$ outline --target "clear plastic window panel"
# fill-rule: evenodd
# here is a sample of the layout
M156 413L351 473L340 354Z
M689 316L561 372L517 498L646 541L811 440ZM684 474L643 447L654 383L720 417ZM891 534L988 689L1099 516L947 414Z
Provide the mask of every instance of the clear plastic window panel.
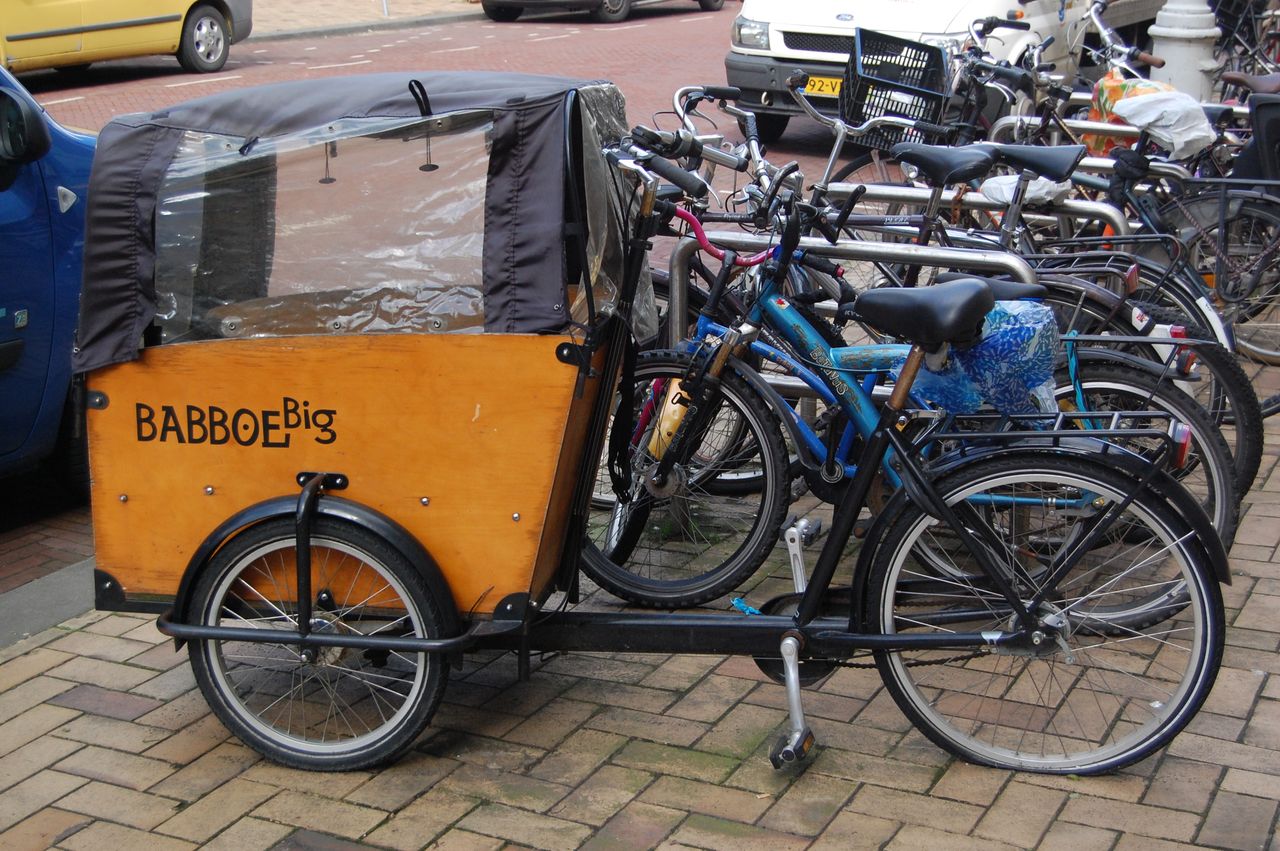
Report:
M269 144L189 132L166 176L156 213L158 318L165 341L312 334L400 332L480 332L484 326L481 277L491 113L475 112L412 120L363 120L338 123Z

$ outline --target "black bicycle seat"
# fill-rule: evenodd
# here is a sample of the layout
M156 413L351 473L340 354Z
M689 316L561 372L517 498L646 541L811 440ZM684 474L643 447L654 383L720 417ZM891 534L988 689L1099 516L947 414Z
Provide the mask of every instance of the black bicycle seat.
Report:
M961 272L945 272L938 275L935 280L935 285L962 280L979 280L986 284L991 291L995 301L1012 301L1044 298L1047 294L1047 288L1040 284L1030 284L1010 280L977 275Z
M888 334L920 345L928 351L938 351L946 342L962 349L980 340L984 318L995 304L991 289L981 280L968 278L934 286L905 288L889 287L871 289L860 294L854 304L854 312L857 318Z
M989 172L997 161L997 155L989 146L971 145L959 147L951 147L909 142L901 142L892 147L890 154L901 162L910 164L919 169L926 183L932 186L943 186L966 182L983 176Z
M1069 178L1086 154L1087 150L1084 145L1043 146L1004 144L989 144L985 145L995 150L1000 161L1015 168L1028 170L1055 182L1061 182Z
M1214 126L1221 124L1234 115L1234 106L1229 104L1203 104L1202 102L1201 107L1208 121Z

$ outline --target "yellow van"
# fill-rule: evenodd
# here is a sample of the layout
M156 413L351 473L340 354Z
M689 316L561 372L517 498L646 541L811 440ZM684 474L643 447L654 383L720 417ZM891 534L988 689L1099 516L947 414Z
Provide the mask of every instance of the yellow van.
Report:
M231 44L246 39L252 28L252 0L0 0L0 65L15 72L54 67L83 67L94 61L157 54L174 54L185 69L192 72L214 72L224 67Z

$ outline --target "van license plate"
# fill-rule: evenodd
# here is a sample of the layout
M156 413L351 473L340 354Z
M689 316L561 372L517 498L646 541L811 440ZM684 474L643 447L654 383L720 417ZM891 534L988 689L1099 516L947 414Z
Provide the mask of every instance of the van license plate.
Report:
M805 94L815 96L838 97L843 79L836 77L810 76L805 87Z

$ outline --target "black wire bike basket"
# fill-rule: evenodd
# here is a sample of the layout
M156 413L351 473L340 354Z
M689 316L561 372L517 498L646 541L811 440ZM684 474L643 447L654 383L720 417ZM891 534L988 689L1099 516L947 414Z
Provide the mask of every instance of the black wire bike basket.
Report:
M845 123L856 126L872 118L889 115L937 124L947 100L948 72L946 56L941 48L900 38L883 33L859 28L855 33L855 44L846 68L839 100L841 118ZM901 128L887 127L876 129L858 138L857 143L870 148L887 149L902 140L916 141L919 133Z

